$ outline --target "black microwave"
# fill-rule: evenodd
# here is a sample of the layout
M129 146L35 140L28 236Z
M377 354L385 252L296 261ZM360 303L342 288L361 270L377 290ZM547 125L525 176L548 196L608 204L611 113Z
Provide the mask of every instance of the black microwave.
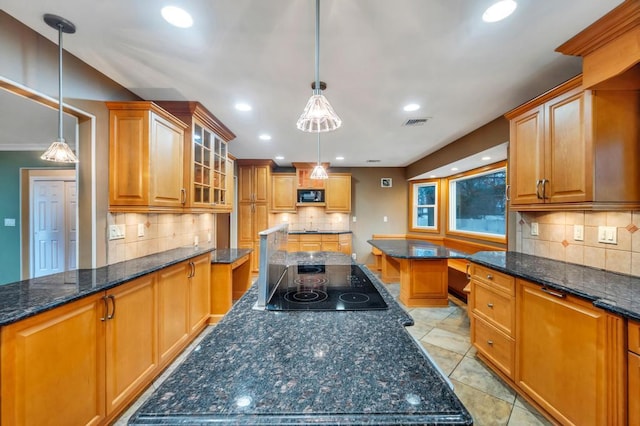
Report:
M323 189L297 189L297 203L321 203L325 202L325 194Z

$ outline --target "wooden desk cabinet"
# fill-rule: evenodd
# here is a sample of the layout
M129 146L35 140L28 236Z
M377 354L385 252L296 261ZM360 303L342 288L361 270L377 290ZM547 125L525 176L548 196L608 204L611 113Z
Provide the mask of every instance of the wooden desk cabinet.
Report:
M252 253L248 253L231 263L213 263L210 267L211 274L210 311L211 313L209 323L217 323L231 308L233 304L233 300L237 300L248 290L251 285L251 261Z

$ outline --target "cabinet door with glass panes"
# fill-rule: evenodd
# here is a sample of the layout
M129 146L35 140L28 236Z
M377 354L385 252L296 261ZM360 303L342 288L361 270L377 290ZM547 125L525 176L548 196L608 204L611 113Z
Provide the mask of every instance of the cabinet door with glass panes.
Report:
M192 207L207 207L216 210L226 210L231 207L227 202L227 145L224 141L196 121L193 126L193 135L192 144L193 154L191 186L190 190L191 194L190 203Z

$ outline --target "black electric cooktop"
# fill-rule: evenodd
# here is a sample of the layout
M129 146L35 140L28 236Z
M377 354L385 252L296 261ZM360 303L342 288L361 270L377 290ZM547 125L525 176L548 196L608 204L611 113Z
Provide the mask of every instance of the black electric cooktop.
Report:
M370 310L385 309L389 307L369 278L358 265L294 265L288 267L266 305L266 309L279 311L308 310L334 311L339 310Z

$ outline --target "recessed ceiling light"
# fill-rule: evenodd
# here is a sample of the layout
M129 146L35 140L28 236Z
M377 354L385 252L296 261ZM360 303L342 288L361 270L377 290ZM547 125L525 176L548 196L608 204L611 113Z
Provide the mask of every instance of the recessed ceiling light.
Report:
M235 108L240 111L251 111L252 109L251 105L250 105L246 103L240 102L235 104Z
M193 20L190 14L184 10L178 7L174 6L166 6L161 9L161 13L164 19L172 25L181 28L190 28L193 24Z
M517 7L517 3L513 0L500 0L492 5L488 8L484 12L482 17L483 21L490 23L499 21L504 19L513 13Z
M489 156L484 156L480 158L482 159L480 160L486 161L491 160L491 157Z
M337 160L344 160L344 157L342 156L338 156L334 158Z
M274 157L276 158L274 159L279 160L284 160L285 157L280 155Z
M408 104L403 107L404 111L410 112L413 111L420 109L420 105L413 103L409 104Z
M430 178L435 178L438 176L435 175L431 175Z
M450 171L456 171L460 170L456 167L454 167L450 169L452 170Z
M259 139L262 140L267 141L272 139L272 137L270 135L266 134L261 134L260 136L259 134Z

